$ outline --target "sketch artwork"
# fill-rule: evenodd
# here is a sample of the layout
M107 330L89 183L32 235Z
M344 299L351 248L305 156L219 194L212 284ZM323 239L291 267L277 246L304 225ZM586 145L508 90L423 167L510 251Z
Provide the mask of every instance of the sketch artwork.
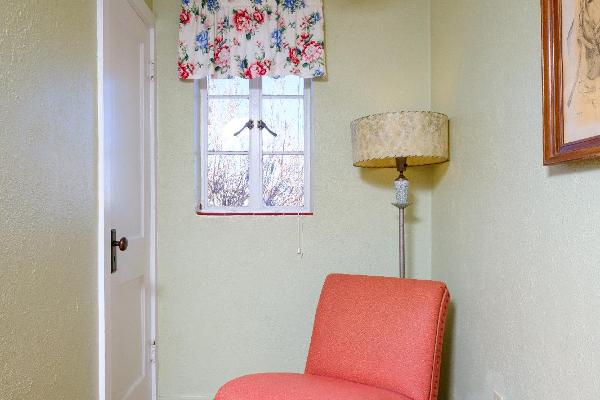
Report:
M566 0L563 4L563 55L564 91L565 142L571 142L597 135L600 131L600 0Z

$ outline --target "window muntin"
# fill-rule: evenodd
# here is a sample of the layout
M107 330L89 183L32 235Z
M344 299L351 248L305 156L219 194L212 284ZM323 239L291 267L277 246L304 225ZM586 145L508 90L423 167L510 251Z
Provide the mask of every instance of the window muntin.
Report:
M311 136L310 124L311 80L289 76L284 78L264 78L251 80L235 79L203 79L198 84L199 135L198 180L199 214L285 214L310 213L312 208L310 192L311 186L310 152ZM267 129L258 129L258 121L264 121L269 129L277 133L277 137L272 136ZM254 129L244 129L235 136L249 120L254 122Z

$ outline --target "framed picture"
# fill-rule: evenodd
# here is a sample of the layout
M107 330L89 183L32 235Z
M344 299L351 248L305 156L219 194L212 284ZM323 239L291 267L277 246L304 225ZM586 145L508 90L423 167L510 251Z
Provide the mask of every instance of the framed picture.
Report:
M544 157L544 164L548 165L600 156L600 0L541 0L542 18L543 70Z

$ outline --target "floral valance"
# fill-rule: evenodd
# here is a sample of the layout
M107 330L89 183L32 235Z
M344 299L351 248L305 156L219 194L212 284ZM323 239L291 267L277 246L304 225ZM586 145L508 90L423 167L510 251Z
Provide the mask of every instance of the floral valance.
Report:
M295 75L305 78L325 76L324 32L323 25L322 0L182 0L182 7L180 12L178 74L181 79L200 79L209 75L216 78L229 78L238 77L251 79L266 75L276 77L288 75Z

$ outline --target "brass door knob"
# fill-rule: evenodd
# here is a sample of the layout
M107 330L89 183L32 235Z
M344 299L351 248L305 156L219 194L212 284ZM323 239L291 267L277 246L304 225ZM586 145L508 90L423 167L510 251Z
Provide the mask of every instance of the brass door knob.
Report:
M124 251L127 250L128 246L128 240L126 237L122 237L121 239L117 241L115 239L112 243L113 248L114 247L118 247L120 251Z

